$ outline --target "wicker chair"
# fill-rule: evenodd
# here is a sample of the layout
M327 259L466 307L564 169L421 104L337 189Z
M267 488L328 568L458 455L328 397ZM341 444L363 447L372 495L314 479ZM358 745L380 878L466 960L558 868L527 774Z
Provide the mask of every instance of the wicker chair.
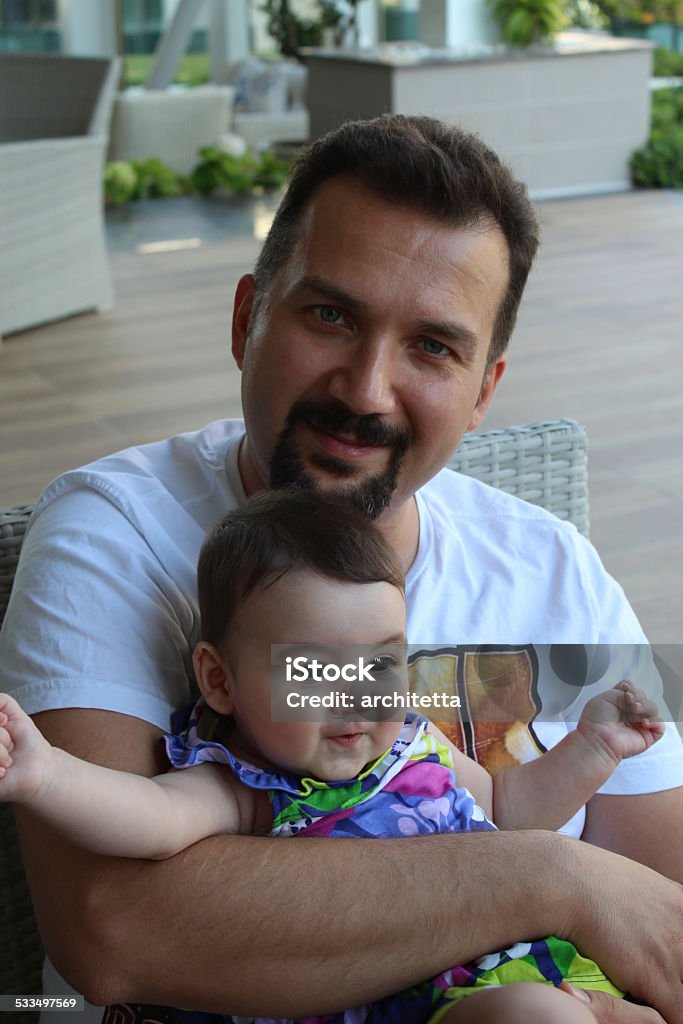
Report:
M524 426L517 426L466 436L450 464L451 468L546 508L561 518L573 522L582 533L588 534L587 471L587 436L585 428L574 421L565 419ZM42 951L23 873L11 810L7 805L0 805L0 898L6 913L0 921L0 993L40 993ZM31 506L0 511L0 625L4 617ZM13 1024L20 1024L20 1017L16 1014Z
M0 336L112 303L113 292L104 236L102 174L114 91L118 70L118 60L49 55L0 53L0 176L3 184L0 193Z

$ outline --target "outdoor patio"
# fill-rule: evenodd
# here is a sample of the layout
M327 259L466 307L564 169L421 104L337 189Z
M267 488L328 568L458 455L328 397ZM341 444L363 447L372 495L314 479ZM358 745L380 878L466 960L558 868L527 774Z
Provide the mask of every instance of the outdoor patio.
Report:
M683 193L633 192L604 197L545 202L539 206L545 239L511 346L511 364L484 427L569 416L588 425L592 538L608 567L623 584L654 644L679 644L682 633L683 523L680 488L683 471L683 364L681 357L682 294L680 287L680 240L683 236ZM116 293L112 310L89 314L6 338L0 347L0 505L30 503L55 474L121 447L196 428L215 418L240 415L239 376L229 355L229 320L233 290L240 275L250 269L274 205L271 199L230 204L191 200L148 202L108 218L108 235ZM178 248L150 245L170 241Z

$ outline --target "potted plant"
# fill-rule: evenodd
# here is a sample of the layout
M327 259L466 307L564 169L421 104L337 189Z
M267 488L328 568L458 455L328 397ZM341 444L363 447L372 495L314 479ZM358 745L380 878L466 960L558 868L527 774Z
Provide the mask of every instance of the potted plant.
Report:
M503 40L511 46L528 46L535 43L548 41L568 23L561 0L486 0L500 25Z
M261 8L268 17L268 31L278 45L281 55L299 58L302 47L314 47L322 45L327 35L331 36L334 45L339 46L347 39L352 38L357 44L357 7L360 0L318 0L316 16L299 15L295 10L291 0L266 0Z

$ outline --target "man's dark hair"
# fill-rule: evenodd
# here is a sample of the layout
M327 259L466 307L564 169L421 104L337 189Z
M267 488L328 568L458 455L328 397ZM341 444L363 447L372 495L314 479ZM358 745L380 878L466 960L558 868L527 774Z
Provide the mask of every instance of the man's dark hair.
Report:
M347 122L319 139L304 150L294 165L288 188L278 210L255 267L256 311L267 298L267 291L275 273L285 264L295 251L302 216L315 190L328 179L344 175L354 178L385 201L404 206L455 227L497 224L506 239L509 251L509 286L496 318L489 357L491 362L504 352L515 324L517 311L538 244L540 230L526 188L492 150L475 135L432 118L419 116L383 115L372 120Z
M404 592L404 575L393 549L380 532L361 512L350 505L315 494L292 489L260 493L229 513L208 533L201 550L198 563L198 587L203 639L217 646L224 640L237 609L256 587L267 587L292 570L307 570L329 579L352 583L387 582Z

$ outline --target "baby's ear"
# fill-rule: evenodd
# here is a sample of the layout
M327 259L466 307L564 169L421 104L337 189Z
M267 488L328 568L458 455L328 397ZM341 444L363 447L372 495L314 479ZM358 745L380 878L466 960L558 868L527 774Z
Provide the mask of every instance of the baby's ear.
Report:
M218 649L213 645L204 641L200 641L195 648L193 654L193 665L195 674L200 691L208 706L221 715L228 715L232 713L234 705L232 693L232 677L229 667L225 663Z

